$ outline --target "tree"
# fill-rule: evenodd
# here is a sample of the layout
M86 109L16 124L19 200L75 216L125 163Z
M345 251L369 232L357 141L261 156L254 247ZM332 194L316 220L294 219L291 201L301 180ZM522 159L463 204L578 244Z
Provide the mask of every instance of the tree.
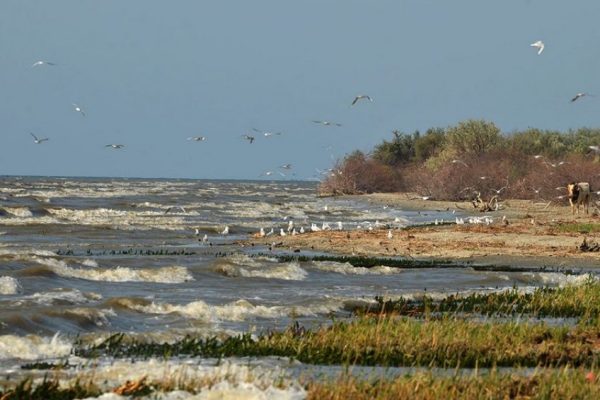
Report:
M477 155L485 153L494 148L501 143L502 139L500 129L494 123L481 120L469 120L460 122L458 125L448 129L446 138L449 145L458 155L466 154L469 155Z

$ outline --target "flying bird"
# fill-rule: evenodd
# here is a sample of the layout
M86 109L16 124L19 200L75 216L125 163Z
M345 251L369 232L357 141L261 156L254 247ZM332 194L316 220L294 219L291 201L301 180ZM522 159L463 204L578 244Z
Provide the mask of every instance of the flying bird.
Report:
M255 137L248 135L242 135L242 137L246 140L248 140L251 145L255 139Z
M31 65L32 68L37 66L46 65L50 66L54 66L57 64L48 61L40 60Z
M48 138L39 138L34 134L30 132L30 134L34 139L34 143L36 144L40 144L45 141L47 141L50 139Z
M282 169L290 170L292 168L292 164L287 163L282 165L279 167Z
M599 154L600 154L600 146L596 145L591 145L589 146L588 146L594 153Z
M465 167L469 167L468 164L467 165L464 161L457 159L453 159L455 160L450 161L454 164L460 163L461 164L465 166Z
M81 115L85 117L86 116L85 113L82 108L78 105L74 103L72 103L73 106L75 111L79 112Z
M537 41L533 43L529 46L539 49L538 50L537 54L540 55L543 51L545 47L544 43L540 40Z
M318 124L320 124L326 126L335 126L339 127L343 126L341 124L329 121L314 120L311 122Z
M281 134L282 136L282 132L276 132L262 131L255 128L252 128L253 131L261 134L266 137L270 137L274 135L280 136Z
M492 187L491 191L496 193L498 196L504 189L508 188L505 186L499 189L493 189Z
M574 102L581 98L585 96L592 96L588 93L577 93L571 100L571 102Z
M207 140L206 139L206 137L202 136L195 136L191 137L188 137L187 140L190 140L198 142Z
M110 147L114 149L120 149L126 146L122 144L108 144L104 146L106 147Z
M351 105L354 106L359 100L366 99L370 101L371 102L373 102L372 98L370 96L366 95L359 95L355 97Z

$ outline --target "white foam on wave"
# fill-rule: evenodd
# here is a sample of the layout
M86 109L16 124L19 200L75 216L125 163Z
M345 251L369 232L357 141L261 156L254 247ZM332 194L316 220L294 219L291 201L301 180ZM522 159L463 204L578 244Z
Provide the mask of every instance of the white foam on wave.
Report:
M60 219L60 220L81 225L98 225L111 226L123 229L150 229L154 228L158 229L175 230L184 229L186 225L183 217L176 217L171 214L166 215L163 211L119 210L107 208L99 208L82 210L78 209L57 208L47 210L51 215ZM197 215L197 212L190 212L185 215Z
M124 267L119 267L107 269L102 269L96 268L92 269L76 268L68 266L64 261L52 258L41 258L35 257L34 261L47 266L56 274L64 277L81 279L95 281L118 282L141 282L164 283L180 283L195 280L186 268L181 266L176 266L156 268L139 269L135 269Z
M6 256L15 258L20 259L27 259L28 256L32 256L51 257L58 256L55 252L44 250L31 249L13 248L0 248L0 257Z
M275 259L266 257L250 257L244 254L235 254L225 258L219 259L215 268L216 272L226 276L233 277L260 278L288 280L295 280L297 281L304 280L308 274L297 262L281 263Z
M314 261L310 264L312 268L322 271L327 272L339 273L345 275L391 275L403 273L403 270L399 268L394 268L382 265L369 268L361 267L355 267L348 262L344 263L329 261Z
M82 261L82 265L85 266L94 268L98 268L99 266L97 262L95 260L91 259L84 259L86 260Z
M193 388L198 394L194 394L180 390L165 393L156 393L151 396L155 398L172 400L179 399L228 399L265 400L269 399L296 400L305 399L306 391L298 381L289 377L285 370L278 366L247 365L236 362L226 361L217 365L198 365L197 361L183 362L152 359L133 362L117 360L108 365L96 366L92 369L81 371L75 379L82 381L89 380L102 383L104 389L114 388L123 384L125 380L136 381L146 377L147 381L152 382L172 383L176 387ZM96 399L123 399L107 393Z
M52 305L58 303L62 303L79 304L97 301L102 299L102 295L92 292L83 292L78 289L70 289L66 290L55 290L44 292L37 292L31 295L20 298L18 302L32 301L33 302L40 305Z
M24 336L24 337L13 335L4 335L0 336L0 360L5 359L14 359L33 360L62 357L69 355L72 345L57 334L52 338L33 335Z
M18 280L12 277L6 276L0 276L0 295L14 295L22 291L22 288Z
M562 273L556 272L533 272L529 273L523 273L523 276L532 280L540 283L544 285L549 285L563 287L569 285L575 285L573 286L581 285L591 280L598 280L597 276L589 274L575 275L567 275Z
M167 314L176 313L189 318L203 320L208 322L231 321L242 321L251 318L266 318L270 319L291 316L315 316L319 314L324 314L340 310L343 306L343 301L334 299L328 299L327 301L315 304L292 306L275 306L255 305L248 301L243 299L222 305L210 305L201 300L195 301L187 304L177 305L166 303L158 303L142 304L136 303L127 299L122 299L118 302L123 306L139 312L153 314Z
M16 217L24 218L27 217L32 217L32 212L26 207L3 207L4 210L10 214Z

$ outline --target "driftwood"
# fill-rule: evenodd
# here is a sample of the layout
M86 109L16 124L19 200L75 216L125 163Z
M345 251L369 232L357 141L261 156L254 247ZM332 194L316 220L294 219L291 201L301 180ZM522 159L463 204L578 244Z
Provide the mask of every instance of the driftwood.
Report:
M600 252L600 245L596 242L587 242L587 238L584 238L582 243L579 247L580 251L585 252Z
M496 195L492 196L487 202L481 198L481 194L479 191L476 196L472 201L473 206L481 212L486 212L497 211L499 208L498 196Z

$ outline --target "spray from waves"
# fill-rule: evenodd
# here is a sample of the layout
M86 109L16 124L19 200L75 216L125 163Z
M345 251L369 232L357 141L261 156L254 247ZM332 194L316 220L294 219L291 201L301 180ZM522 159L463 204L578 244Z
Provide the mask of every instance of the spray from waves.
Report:
M124 267L118 267L110 269L92 269L74 268L67 265L64 261L51 258L44 258L34 257L35 261L50 268L51 271L60 276L70 278L75 278L94 281L119 282L140 282L163 283L182 283L194 280L194 279L186 268L181 266L177 266L147 269L135 269Z
M75 307L77 308L61 309L53 309L45 310L44 314L52 318L61 318L77 324L80 326L84 327L88 325L93 325L100 327L110 325L109 318L117 315L112 309L103 309L103 310L91 308Z
M275 306L255 305L248 301L242 299L222 305L210 305L201 300L179 305L150 302L142 299L114 298L108 302L108 306L120 307L147 314L170 314L175 313L185 317L209 322L230 321L242 321L252 318L262 318L271 319L292 316L316 316L320 314L326 314L341 310L344 306L344 301L340 299L330 299L312 304L292 306Z
M399 268L394 268L382 265L369 268L361 267L355 267L349 263L342 263L330 261L314 261L309 265L315 269L326 272L339 273L345 275L391 275L403 273L403 270Z
M23 297L16 301L16 305L22 305L28 302L40 305L66 305L83 304L97 301L103 299L100 294L92 292L83 292L78 289L58 289L45 292L37 292L29 296Z
M12 277L6 276L0 276L0 295L14 295L19 293L23 290L18 280Z
M252 258L246 255L238 254L223 258L218 259L214 268L215 272L230 277L259 278L289 280L293 280L298 281L303 280L307 277L308 273L295 262L285 263L280 263L276 260L271 258L263 257Z
M32 360L63 357L69 355L72 347L71 343L64 340L56 333L53 338L45 337L41 337L34 335L30 335L23 337L12 335L4 335L0 336L0 360L7 359L15 359Z
M581 285L591 280L597 281L598 277L590 274L574 275L568 275L558 272L532 272L530 273L523 273L520 278L528 283L529 283L563 287L569 285Z
M9 214L15 217L24 218L33 216L33 213L26 207L3 207L4 210Z
M227 360L217 365L198 365L197 361L192 362L151 359L149 360L138 360L134 362L117 360L78 372L76 378L82 381L102 382L102 389L106 390L122 385L124 375L131 381L136 381L145 377L152 382L161 382L164 386L179 387L194 387L199 393L195 395L181 391L166 393L164 398L181 399L191 398L196 399L267 399L298 400L306 398L306 390L279 365L248 365L233 361ZM110 397L102 396L100 398L105 399Z

